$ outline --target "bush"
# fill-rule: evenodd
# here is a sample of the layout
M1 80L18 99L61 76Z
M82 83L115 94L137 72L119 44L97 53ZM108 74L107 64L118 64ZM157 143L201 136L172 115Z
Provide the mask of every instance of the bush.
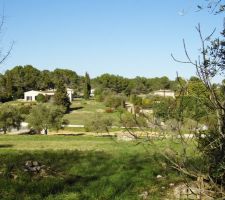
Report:
M32 108L32 105L23 105L19 107L19 111L21 114L28 115L30 112Z
M121 116L121 122L122 126L129 128L136 127L145 127L147 126L147 122L145 118L139 116L139 117L130 113L123 113Z
M8 105L7 104L3 104L0 109L0 130L1 128L4 132L5 133L11 129L13 126L13 128L17 128L19 130L21 123L24 120L22 115L21 114L19 109L18 106Z
M104 132L108 132L112 125L113 120L112 119L112 118L101 116L103 115L98 114L96 115L92 118L86 121L84 125L85 130L88 132L92 131L95 132L99 133Z
M43 129L47 135L48 129L53 129L58 131L62 126L64 123L63 117L63 113L65 113L65 107L61 106L50 106L46 104L41 103L34 107L33 107L30 113L27 117L27 122L28 122L30 127L38 133L42 133L41 132Z
M106 98L106 97L110 96L115 95L115 92L114 92L109 89L96 88L94 94L96 101L100 102L104 102Z
M200 122L203 124L204 124L211 130L217 130L218 123L217 120L216 114L210 114L204 117L202 117Z
M204 134L206 136L204 137L199 137L198 140L198 147L204 158L207 162L207 167L209 171L209 175L216 183L220 184L224 184L225 178L225 170L224 172L225 164L225 150L224 152L225 146L225 138L221 136L219 132L215 130L211 130L206 132L204 131L200 132L200 134Z
M37 102L42 103L47 102L47 100L46 96L42 94L38 94L35 99L36 99Z
M103 102L104 100L104 96L101 94L95 96L95 100L98 102Z
M154 100L149 98L145 98L143 99L142 100L142 107L145 108L152 108L153 104L154 104Z
M141 106L142 104L142 98L136 95L132 95L130 96L130 100L134 105L138 106Z
M176 113L175 100L171 98L161 98L160 101L155 101L153 105L153 109L155 117L158 118L162 119L164 122L169 119L174 118L175 118Z
M112 96L108 96L105 100L105 105L108 107L116 109L120 107L124 108L125 106L125 98L119 95L110 95Z

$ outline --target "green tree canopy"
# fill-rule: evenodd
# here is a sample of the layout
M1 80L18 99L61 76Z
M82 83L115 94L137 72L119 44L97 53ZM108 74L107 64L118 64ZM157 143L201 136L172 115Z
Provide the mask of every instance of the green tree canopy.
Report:
M53 128L51 129L59 130L64 122L63 120L63 116L64 110L62 107L54 106L50 106L46 104L38 104L37 106L33 107L30 113L27 117L27 122L28 122L30 127L36 131L37 133L41 133L42 130L46 131L45 132L46 135L48 131L48 129Z
M89 99L90 98L91 90L91 83L90 78L88 73L86 71L85 75L84 90L84 97L85 99Z
M71 103L68 96L66 88L63 83L64 82L60 81L57 86L56 93L55 91L54 98L54 102L56 105L63 106L66 110L66 112L68 112L70 107Z
M3 104L0 108L0 127L4 132L5 133L12 128L16 128L19 129L20 127L20 125L23 120L23 118L18 107L6 104Z
M52 73L52 79L55 86L56 86L60 83L63 82L63 84L67 87L72 88L76 88L79 81L79 77L76 72L73 71L68 69L55 69Z

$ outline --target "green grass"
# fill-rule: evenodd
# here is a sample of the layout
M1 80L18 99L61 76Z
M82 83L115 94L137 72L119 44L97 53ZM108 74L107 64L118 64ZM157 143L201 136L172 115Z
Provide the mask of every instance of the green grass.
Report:
M59 135L50 135L52 136L44 135L0 135L0 152L8 152L20 150L23 151L46 150L78 150L85 151L87 150L102 151L116 155L120 155L124 153L127 154L132 154L136 152L145 153L147 149L143 148L147 146L149 151L152 153L158 150L166 148L170 146L167 140L155 142L156 146L148 148L149 145L136 145L138 141L129 142L117 141L116 139L109 137L93 136ZM176 146L180 146L177 143ZM157 146L157 149L154 148ZM175 146L175 144L172 145Z
M84 134L88 135L88 133L85 129L84 127L65 127L57 133L61 134L61 131L63 135L63 131L73 134L77 133L78 134ZM110 128L110 133L113 133L119 131L123 131L124 129L117 127L112 127L114 128ZM51 130L54 132L55 134L55 130ZM93 133L96 134L98 133Z
M113 125L117 125L119 122L119 113L115 112L111 113L105 113L106 107L103 102L97 102L94 100L87 100L81 99L77 99L73 101L71 107L71 111L70 113L65 115L64 118L70 121L68 122L71 124L83 125L86 120L94 117L96 113L100 113L104 116L111 117L113 120Z
M145 148L141 145L136 145L136 142L118 142L114 139L102 137L80 136L45 136L35 135L31 136L27 135L15 136L10 136L4 135L0 137L0 199L6 200L13 199L29 199L62 200L67 199L76 200L94 200L98 199L123 200L133 200L140 199L138 195L145 191L149 192L149 199L161 199L165 197L170 182L175 183L181 181L180 176L169 167L165 159L157 153L170 144L166 141L157 141L156 146L146 145ZM47 176L43 177L38 174L24 172L24 165L27 160L35 160L48 167ZM159 180L155 177L160 174L167 178ZM164 190L160 189L163 187L167 188Z
M14 101L10 101L3 104L13 105L15 106L18 105L34 105L38 102L33 101L29 101L17 100L12 100Z

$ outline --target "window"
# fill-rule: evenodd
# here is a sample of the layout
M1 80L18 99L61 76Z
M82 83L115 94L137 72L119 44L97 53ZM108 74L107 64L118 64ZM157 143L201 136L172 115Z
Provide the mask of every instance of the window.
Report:
M28 101L32 101L32 96L27 96L26 99Z

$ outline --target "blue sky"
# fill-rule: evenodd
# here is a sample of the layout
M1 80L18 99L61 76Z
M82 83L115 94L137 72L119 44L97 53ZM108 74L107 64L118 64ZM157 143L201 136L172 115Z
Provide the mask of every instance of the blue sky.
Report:
M198 0L165 0L161 1L145 0L4 0L0 0L0 6L4 7L4 12L6 17L6 21L3 34L2 47L6 50L10 41L16 41L12 53L5 63L0 68L0 73L17 65L23 65L30 64L40 69L69 68L81 75L88 71L91 77L94 77L104 73L112 73L128 77L143 76L147 77L166 76L172 78L176 77L176 72L185 77L189 77L195 74L195 69L191 66L174 62L169 54L173 53L177 57L183 59L184 55L182 47L182 40L184 37L191 55L196 55L200 43L194 27L200 22L205 33L209 33L214 27L218 27L218 33L223 23L221 15L215 16L205 12L194 12ZM184 16L178 15L183 8L185 12Z

